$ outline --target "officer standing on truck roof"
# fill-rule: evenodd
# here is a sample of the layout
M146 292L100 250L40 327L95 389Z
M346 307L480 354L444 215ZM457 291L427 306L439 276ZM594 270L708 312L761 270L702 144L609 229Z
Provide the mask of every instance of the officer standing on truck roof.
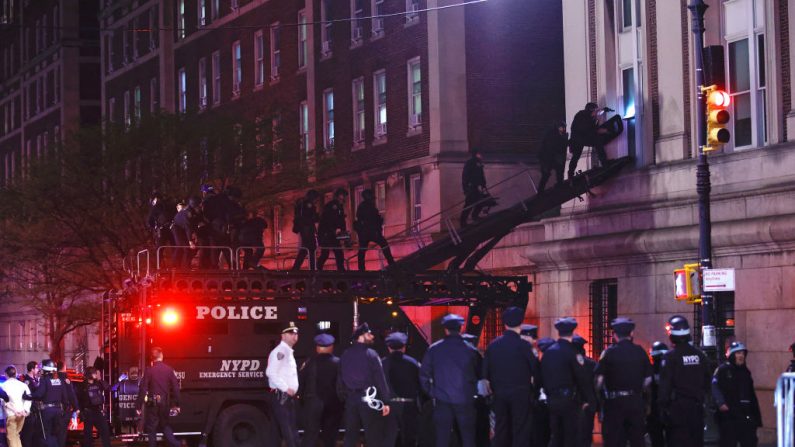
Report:
M288 327L282 330L281 337L281 343L271 351L268 360L266 371L270 391L268 397L269 406L281 437L288 447L296 447L298 438L297 433L294 400L299 387L297 367L293 352L293 348L298 340L298 329L292 321Z
M165 441L172 447L179 447L180 443L173 434L173 430L169 424L169 416L179 414L179 384L174 369L163 362L163 350L158 347L154 347L150 350L153 363L144 373L136 402L136 410L139 415L144 411L144 424L145 430L148 435L148 447L157 447L157 431L162 431Z
M312 356L304 362L299 371L299 381L300 397L302 402L305 430L301 445L305 447L316 447L319 436L324 447L331 447L335 445L343 410L343 406L336 393L336 388L339 372L340 359L333 354L335 339L331 334L321 333L314 338L316 349L316 355Z
M353 447L358 445L359 431L364 428L365 445L369 447L385 446L387 416L391 413L389 403L391 395L385 377L381 361L376 351L370 348L375 338L366 322L355 329L352 337L353 345L342 354L341 361L340 379L337 384L338 394L345 399L345 428L344 447Z

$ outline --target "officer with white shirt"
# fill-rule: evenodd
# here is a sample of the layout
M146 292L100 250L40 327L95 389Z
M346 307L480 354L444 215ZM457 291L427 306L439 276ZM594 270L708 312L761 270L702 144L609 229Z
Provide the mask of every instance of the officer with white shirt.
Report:
M6 415L6 424L7 436L9 447L22 447L20 433L26 418L30 413L31 405L31 400L23 400L23 395L29 395L31 392L27 385L17 379L17 369L12 365L6 368L5 372L7 379L0 387L8 396L8 401L5 405Z
M271 413L276 421L281 438L288 447L296 447L298 438L297 433L294 398L299 386L296 362L293 349L298 340L298 329L292 321L282 332L281 337L281 343L274 348L269 355L266 371L270 390L268 397Z

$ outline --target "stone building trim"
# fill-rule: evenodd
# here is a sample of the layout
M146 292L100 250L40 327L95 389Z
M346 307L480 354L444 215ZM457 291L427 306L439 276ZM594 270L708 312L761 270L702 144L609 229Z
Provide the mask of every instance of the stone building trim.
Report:
M792 110L790 64L791 64L790 53L789 10L789 0L778 0L779 9L778 13L779 23L779 38L781 65L780 67L782 91L781 89L782 106L781 115L786 118ZM782 141L788 141L788 127L785 122L782 128Z
M650 79L651 114L652 118L652 133L653 141L657 140L660 134L659 103L658 64L657 51L658 53L657 40L657 27L656 4L656 0L647 0L645 5L646 17L646 33L648 57L648 71ZM652 156L652 160L656 161L656 156Z
M690 71L690 50L691 42L690 38L689 13L687 8L688 0L680 0L681 4L681 12L682 53L683 71L682 69L683 84L683 118L685 133L685 144L683 154L683 159L688 159L693 158L692 145L692 137L691 133L692 125L691 97L692 93Z
M588 0L587 8L588 6L588 34L589 48L588 52L589 62L590 92L590 102L597 102L598 90L597 80L596 27L596 9L595 0Z

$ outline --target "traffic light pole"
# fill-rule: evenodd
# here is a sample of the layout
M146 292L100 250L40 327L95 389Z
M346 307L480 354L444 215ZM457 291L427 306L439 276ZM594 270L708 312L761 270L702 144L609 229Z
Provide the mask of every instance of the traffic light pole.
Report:
M710 202L710 194L711 190L709 164L705 153L707 121L706 117L705 84L703 53L704 13L709 6L702 0L691 0L688 8L691 12L692 28L695 46L695 63L697 102L696 115L698 119L698 130L697 134L698 148L697 181L697 188L699 208L699 262L702 270L712 268L712 260ZM707 355L714 357L717 351L716 346L716 329L714 321L715 308L714 297L711 293L703 291L702 286L701 297L702 335L701 346Z

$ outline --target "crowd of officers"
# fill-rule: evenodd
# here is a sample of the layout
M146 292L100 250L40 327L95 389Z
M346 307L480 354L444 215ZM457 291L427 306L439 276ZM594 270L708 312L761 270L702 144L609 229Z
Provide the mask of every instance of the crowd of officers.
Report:
M459 445L464 446L591 446L595 416L601 421L604 446L644 446L647 433L654 447L703 446L705 397L710 393L715 404L721 446L757 446L756 430L763 425L751 375L746 363L748 348L735 340L727 350L727 360L711 373L707 357L692 344L688 319L673 315L666 325L672 347L656 341L648 353L633 341L634 321L617 317L611 324L614 342L595 361L585 356L586 340L575 334L576 319L568 317L557 320L558 339L538 338L538 327L523 323L524 311L511 307L503 313L505 333L491 342L481 356L472 337L460 332L465 319L453 313L442 318L445 337L429 347L421 363L406 354L407 334L394 332L384 338L390 353L381 359L372 347L375 337L366 323L355 329L351 345L337 358L333 353L335 338L324 332L314 338L317 353L298 367L291 351L298 339L298 328L292 325L284 330L281 343L269 354L267 370L272 414L278 422L280 436L287 446L335 445L339 426L345 427L344 446L359 446L359 431L364 429L365 446ZM295 424L298 416L303 418L305 433L300 442Z
M198 267L204 269L218 269L222 258L228 265L232 265L227 247L242 251L241 269L263 268L259 265L264 252L263 233L268 226L262 211L247 210L240 202L243 191L231 185L219 192L211 185L202 185L202 197L195 196L174 205L157 190L151 195L151 206L147 222L158 250L162 247L173 247L170 263L171 268L190 269L194 257L198 257ZM322 270L332 251L339 271L347 270L344 249L352 246L350 233L347 228L345 209L349 191L339 187L334 193L333 198L320 207L321 194L312 189L295 203L292 231L299 236L300 244L293 267L297 271L308 258L309 270ZM383 233L383 218L377 207L373 190L367 189L362 192L362 201L358 206L353 226L358 236L358 270L365 270L365 256L370 244L378 244L387 263L391 264L395 261Z

